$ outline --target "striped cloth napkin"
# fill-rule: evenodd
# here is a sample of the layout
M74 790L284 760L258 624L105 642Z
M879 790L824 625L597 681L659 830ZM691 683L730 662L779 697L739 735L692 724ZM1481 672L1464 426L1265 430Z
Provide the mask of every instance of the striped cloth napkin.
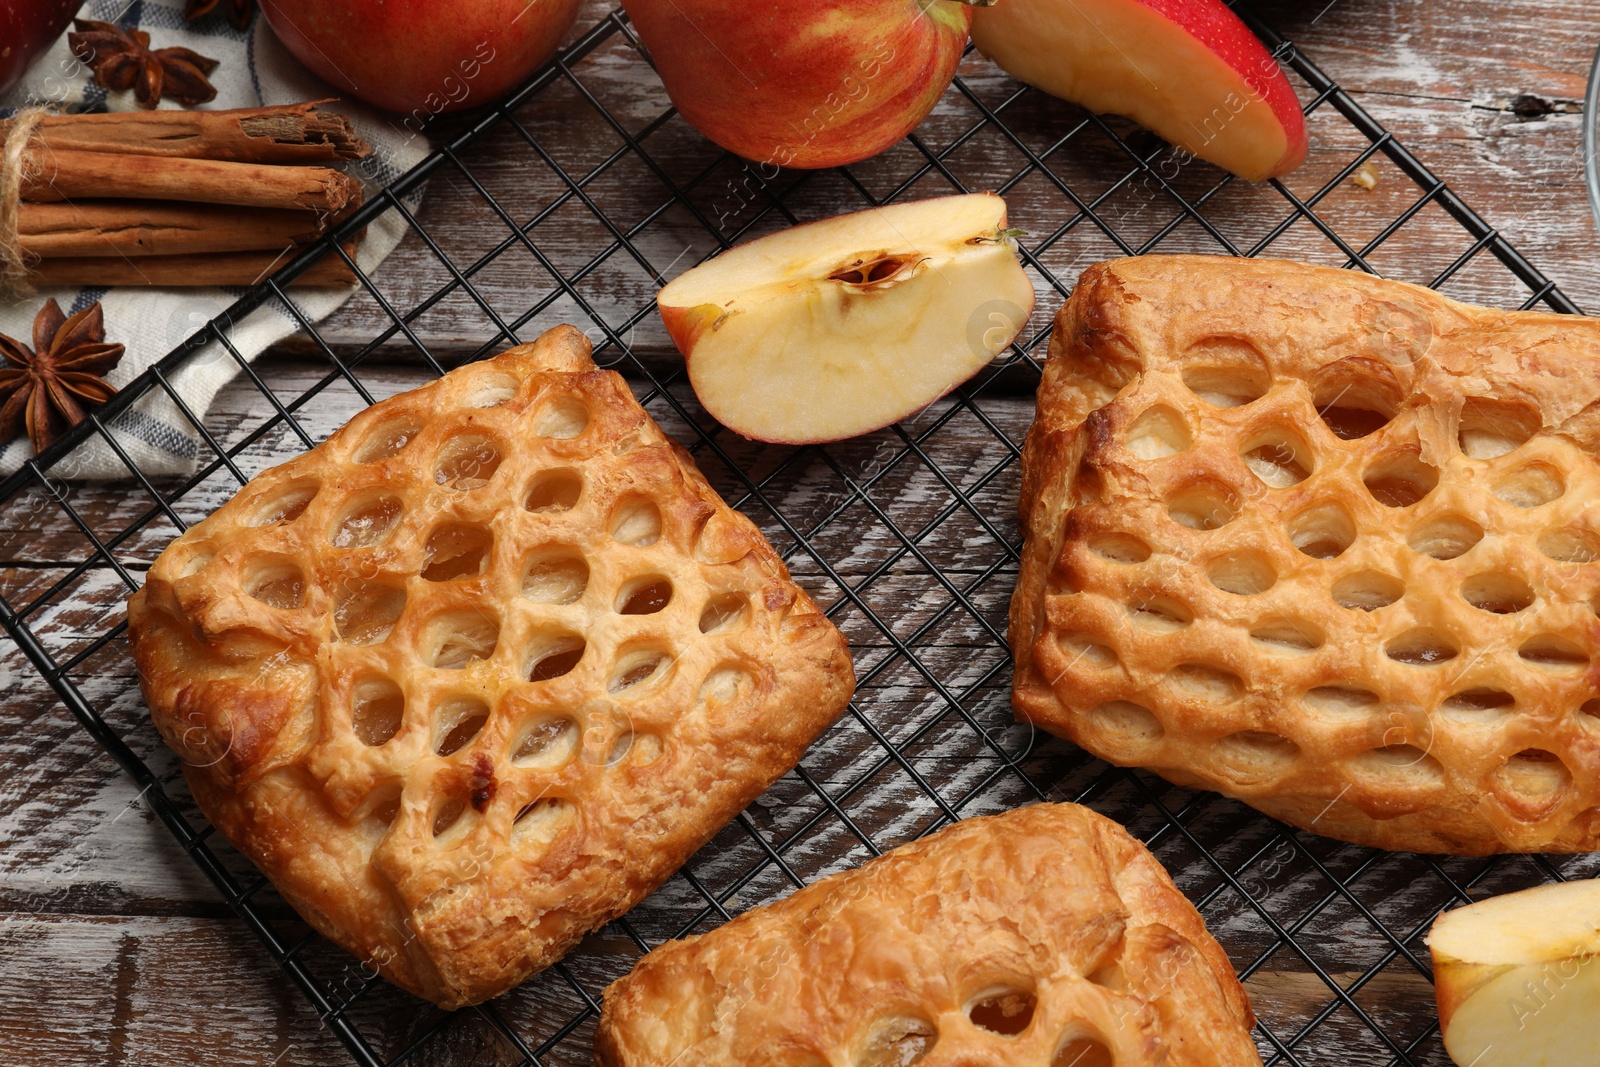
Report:
M193 24L185 24L182 0L90 0L79 16L148 31L154 47L186 46L221 63L210 79L219 93L205 108L249 107L330 98L339 94L298 65L258 15L246 31L238 31L223 15L227 5ZM232 304L243 290L233 288L161 289L50 288L18 301L0 301L0 333L29 343L33 316L45 299L54 296L67 314L101 300L109 341L125 344L125 357L107 379L115 387L127 383ZM173 401L156 390L120 414L107 425L124 451L148 477L182 475L194 470L202 443ZM135 110L132 92L109 93L92 83L88 69L73 57L63 36L11 92L0 97L0 118L28 106L48 104L76 111ZM368 199L427 155L427 141L379 112L341 101L333 107L347 116L374 151L371 159L349 167L367 186ZM241 370L236 360L215 342L192 357L170 380L190 410L202 416L219 390ZM289 312L273 300L232 326L227 336L247 361L299 328ZM51 478L101 480L129 477L129 471L111 447L96 435L49 470ZM369 227L356 260L364 271L372 273L403 237L405 222L391 210ZM325 318L349 298L353 290L291 290L299 310L312 322ZM0 444L0 477L15 472L33 453L26 438ZM421 191L407 207L417 208Z

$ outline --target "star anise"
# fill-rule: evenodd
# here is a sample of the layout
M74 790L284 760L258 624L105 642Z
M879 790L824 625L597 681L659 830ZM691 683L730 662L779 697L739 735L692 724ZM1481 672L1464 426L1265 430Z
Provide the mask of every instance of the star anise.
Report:
M214 99L217 91L206 78L220 63L184 47L173 47L151 50L149 33L127 29L113 23L75 19L76 30L68 35L70 49L83 61L91 66L97 83L106 89L116 91L133 89L138 103L143 109L153 109L164 95L185 106L194 106Z
M36 452L43 451L62 431L83 421L89 408L105 404L117 391L102 378L119 363L125 350L122 344L106 344L102 308L97 302L67 318L53 297L40 309L33 323L33 348L0 333L0 443L11 441L25 430Z
M249 27L255 8L255 0L226 0L225 7L230 22L238 29L243 30ZM185 11L185 21L193 22L210 14L219 7L220 0L187 0Z

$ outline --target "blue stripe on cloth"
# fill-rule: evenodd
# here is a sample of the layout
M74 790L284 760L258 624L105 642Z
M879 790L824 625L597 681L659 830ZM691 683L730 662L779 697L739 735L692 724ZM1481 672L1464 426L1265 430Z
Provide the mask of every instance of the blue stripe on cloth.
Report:
M264 96L260 82L255 51L255 43L256 37L254 33L247 33L245 41L246 45L246 56L247 68L255 95L257 105L264 104ZM253 12L251 25L253 29L258 14Z
M155 29L170 30L187 28L181 9L155 5L145 6L141 4L142 9L141 20L141 28L146 30ZM151 42L158 47L163 46L158 42Z
M100 21L110 21L129 29L139 29L144 6L142 0L132 0L126 4L116 0L100 0L95 5L95 18Z
M129 408L118 414L108 425L119 433L133 438L153 447L185 460L194 460L199 454L199 437L186 435L170 424L156 419L133 408Z
M68 312L69 316L83 310L102 298L110 291L109 287L90 287L80 290L78 296L73 300Z

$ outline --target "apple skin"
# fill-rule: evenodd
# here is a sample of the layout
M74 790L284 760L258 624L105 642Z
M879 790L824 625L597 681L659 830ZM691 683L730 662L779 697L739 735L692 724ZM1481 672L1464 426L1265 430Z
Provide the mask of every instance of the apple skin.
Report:
M1299 101L1277 63L1261 42L1221 0L1135 0L1144 6L1186 29L1228 66L1239 73L1254 94L1267 104L1289 135L1289 144L1274 170L1275 175L1287 173L1304 161L1309 147L1309 139Z
M975 13L972 32L977 49L1020 80L1095 111L1129 116L1192 154L1255 181L1285 175L1303 163L1310 145L1303 114L1291 85L1265 46L1221 0L1005 0Z
M875 155L901 139L922 121L951 82L968 38L972 9L953 0L815 0L802 4L772 0L624 0L624 6L677 111L712 141L744 158L777 166L814 169L849 164Z
M263 15L283 44L300 62L341 91L387 110L408 113L420 120L437 113L484 105L508 93L551 57L575 21L581 0L388 0L261 0Z
M1439 954L1434 955L1436 1005L1442 1031L1449 1027L1461 1005L1471 996L1490 982L1513 969L1511 965L1468 963Z
M0 93L11 90L38 55L60 38L81 6L81 0L10 0L0 5Z
M700 305L691 307L680 307L662 306L659 310L668 333L680 353L691 354L702 335L714 327L721 317L722 309L715 305Z

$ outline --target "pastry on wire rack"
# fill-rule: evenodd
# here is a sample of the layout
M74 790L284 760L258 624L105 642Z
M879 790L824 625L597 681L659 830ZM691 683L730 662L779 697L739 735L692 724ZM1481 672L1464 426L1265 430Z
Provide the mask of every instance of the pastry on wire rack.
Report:
M751 523L720 500L686 454L663 435L616 374L595 368L582 333L563 326L526 345L370 407L315 449L258 477L163 552L129 606L129 635L155 725L185 760L185 774L203 812L317 929L405 988L448 1008L492 997L554 961L589 931L630 909L798 758L847 703L854 681L846 644Z
M1250 1033L1253 1013L1226 955L1156 859L1117 824L1077 804L1042 804L966 821L800 890L781 902L751 910L709 933L658 947L607 989L595 1043L600 1067L743 1067L752 1063L778 1067L1121 1067L1260 1067Z
M1236 796L1282 821L1344 840L1396 849L1464 854L1594 850L1600 843L1600 618L1600 324L1583 318L1469 308L1424 289L1342 270L1218 257L1145 257L1092 266L1059 315L1024 456L1021 514L1028 540L1010 618L1018 714L1117 764L1150 768L1175 782Z

